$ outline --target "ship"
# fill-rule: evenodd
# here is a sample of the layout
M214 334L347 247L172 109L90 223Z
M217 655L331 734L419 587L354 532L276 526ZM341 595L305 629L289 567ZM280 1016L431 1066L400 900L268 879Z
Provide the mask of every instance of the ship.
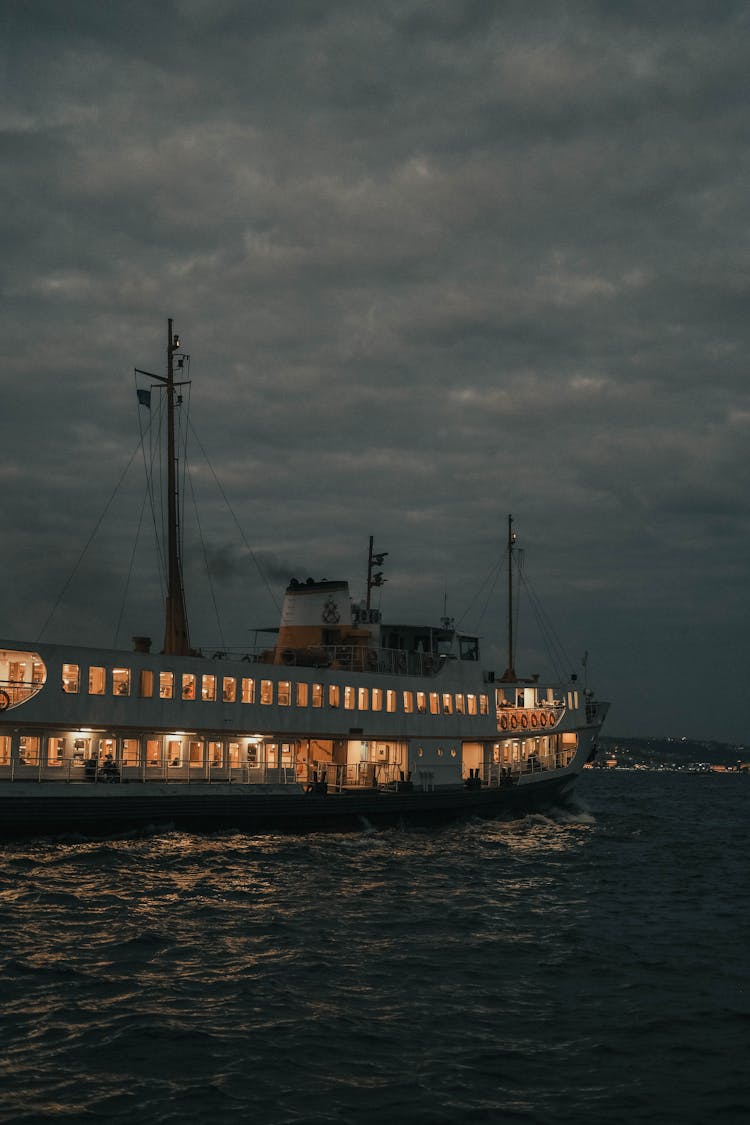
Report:
M167 516L165 627L161 652L155 653L150 638L138 635L129 651L0 638L0 834L98 836L170 827L187 831L356 831L368 826L430 825L466 817L517 816L567 803L585 763L593 758L608 706L574 675L548 682L516 674L513 626L513 566L517 548L512 515L507 520L508 645L505 669L488 668L481 658L480 636L459 630L446 615L432 625L389 623L373 603L386 555L369 542L365 598L355 599L346 580L290 578L277 624L268 643L242 652L202 652L192 646L187 617L179 534L178 458L174 418L181 401L185 356L170 319L167 325L166 373L135 372L151 379L151 390L138 392L141 404L154 389L164 396L166 427L165 505Z

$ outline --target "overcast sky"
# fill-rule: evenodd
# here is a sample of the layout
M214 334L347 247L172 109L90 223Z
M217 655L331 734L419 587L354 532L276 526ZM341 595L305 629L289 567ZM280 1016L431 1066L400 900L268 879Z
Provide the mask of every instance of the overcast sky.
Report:
M750 8L732 0L541 2L491 0L111 0L4 0L0 17L1 80L0 263L2 295L0 346L1 636L128 646L133 633L163 636L152 528L146 511L133 555L145 486L139 436L133 367L163 372L169 316L191 356L190 420L212 467L193 443L185 515L187 585L193 644L250 644L255 626L273 625L288 577L349 578L355 597L363 594L369 534L388 555L381 605L385 618L435 622L445 611L482 635L487 664L505 667L503 577L491 584L512 511L529 580L576 672L588 651L588 683L613 702L608 733L750 740L748 665L750 250ZM551 671L527 598L520 606L518 671Z

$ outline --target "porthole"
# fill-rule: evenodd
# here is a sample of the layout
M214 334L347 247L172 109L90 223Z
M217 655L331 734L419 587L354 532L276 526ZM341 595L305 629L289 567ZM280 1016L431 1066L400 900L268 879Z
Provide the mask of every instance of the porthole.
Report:
M457 754L457 749L452 747L450 750L450 754L452 758L456 758Z
M422 757L424 756L424 751L422 747L417 748L417 756L421 758Z
M438 757L442 757L444 753L444 751L442 747L438 747L437 751L437 755Z

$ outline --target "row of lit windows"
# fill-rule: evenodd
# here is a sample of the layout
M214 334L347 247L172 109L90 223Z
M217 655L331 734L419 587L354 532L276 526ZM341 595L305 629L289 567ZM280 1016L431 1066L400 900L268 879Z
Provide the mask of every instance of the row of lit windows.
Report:
M68 760L72 766L106 771L110 763L123 767L145 765L149 767L178 767L182 765L238 768L244 766L255 766L263 763L274 766L279 764L278 744L267 744L261 749L256 741L251 739L234 741L210 740L206 743L202 740L173 736L145 738L141 747L141 740L136 738L124 738L120 740L120 753L116 754L116 739L76 736L66 754L66 737L52 736L23 735L19 737L18 760L20 765L38 766L41 760L46 766L61 767ZM11 736L0 736L0 765L10 765ZM280 764L286 766L293 764L293 749L291 744L283 743Z
M403 711L411 713L487 715L489 711L489 698L487 694L415 691L332 685L283 680L278 682L269 679L239 678L206 674L184 673L180 676L170 671L155 672L143 669L138 676L138 696L151 699L157 691L159 699L199 700L213 702L220 698L223 702L270 705L322 708L325 703L331 708L396 712L399 693ZM131 670L126 668L113 668L110 674L111 691L113 695L130 696L135 686ZM81 690L81 667L76 664L63 664L62 685L64 693L75 694ZM107 669L92 665L88 670L88 695L104 695L107 691Z

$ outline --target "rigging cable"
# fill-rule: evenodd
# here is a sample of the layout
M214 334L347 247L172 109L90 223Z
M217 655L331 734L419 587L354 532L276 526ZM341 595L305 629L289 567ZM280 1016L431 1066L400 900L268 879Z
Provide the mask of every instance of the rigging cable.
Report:
M125 608L131 578L134 567L134 562L141 531L144 513L148 497L148 481L141 505L136 533L134 541L122 599L120 611L114 635L113 648L117 649L120 628Z
M222 650L226 649L226 645L220 617L208 555L206 543L203 533L192 478L188 468L186 459L186 477L189 487L204 560L213 607Z

